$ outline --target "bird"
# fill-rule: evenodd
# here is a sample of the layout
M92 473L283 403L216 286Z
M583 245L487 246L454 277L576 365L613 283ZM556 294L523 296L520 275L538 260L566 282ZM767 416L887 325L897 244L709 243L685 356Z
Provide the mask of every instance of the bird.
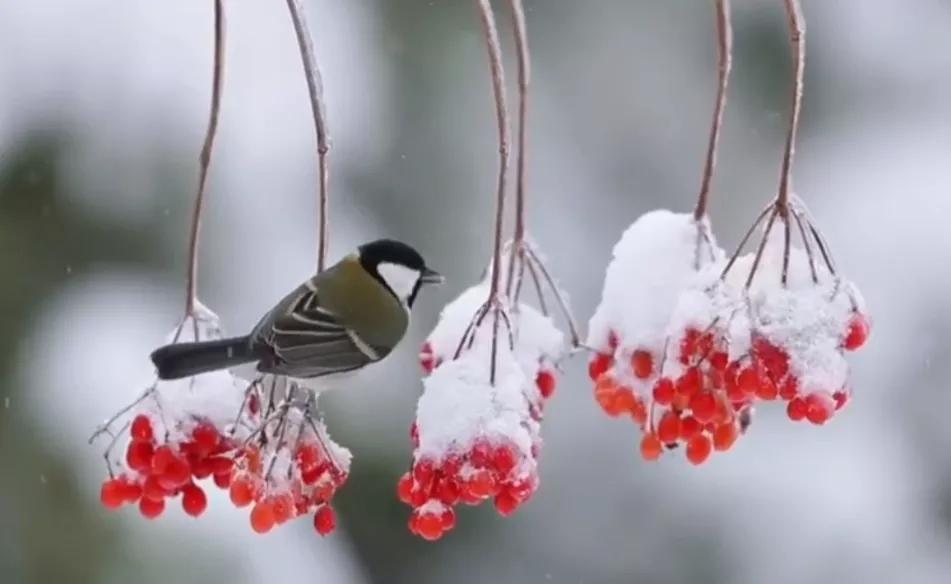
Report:
M408 244L390 239L378 239L364 244L332 266L311 277L286 296L264 315L248 335L209 341L174 343L157 348L150 356L160 380L179 379L248 363L255 363L260 373L306 379L353 372L383 359L398 345L408 328L410 311L422 286L443 283L443 276L427 266L420 253Z

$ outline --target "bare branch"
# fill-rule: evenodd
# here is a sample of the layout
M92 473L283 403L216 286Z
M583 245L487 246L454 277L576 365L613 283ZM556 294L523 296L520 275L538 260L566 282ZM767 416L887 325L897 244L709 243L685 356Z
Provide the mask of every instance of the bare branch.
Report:
M186 300L185 309L186 317L194 314L197 294L198 250L207 179L218 123L225 65L225 37L226 21L223 0L215 0L214 17L214 58L210 114L200 158L199 181L193 209L188 252L188 265L186 277Z
M315 55L313 43L304 15L303 8L298 0L286 0L294 26L309 94L316 135L319 182L318 203L318 227L317 270L322 272L325 266L329 234L329 195L328 191L329 171L327 164L327 157L330 147L330 140L326 122L326 110L324 104L322 79Z
M509 265L508 284L508 294L512 295L512 289L516 259L525 236L525 202L526 196L525 175L527 160L527 116L529 92L531 77L531 64L526 23L522 0L509 0L513 21L514 34L517 52L519 101L518 124L518 146L516 168L516 206L514 236Z
M729 78L732 65L732 31L729 0L715 0L718 47L718 87L713 118L699 196L694 213L695 218L699 220L706 214L712 177L716 163L716 159L720 132L722 126Z
M777 203L784 218L787 217L792 165L795 151L795 143L798 129L804 81L805 45L805 27L799 0L784 0L788 19L790 39L793 50L793 78L791 111L782 164L779 191Z

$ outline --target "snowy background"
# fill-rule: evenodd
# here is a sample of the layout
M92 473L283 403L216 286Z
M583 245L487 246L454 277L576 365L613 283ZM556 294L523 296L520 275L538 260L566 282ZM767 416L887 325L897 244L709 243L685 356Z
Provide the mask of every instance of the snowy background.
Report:
M495 136L484 51L474 6L465 0L320 0L306 3L327 87L332 153L333 258L364 240L388 235L414 243L450 281L419 300L411 337L388 361L327 400L331 432L357 455L350 482L337 499L342 529L323 540L303 520L266 537L252 535L245 516L219 496L201 521L190 520L175 508L152 524L130 509L110 514L98 504L100 448L85 444L91 428L136 393L151 371L146 356L175 323L182 306L186 224L209 94L212 1L0 0L0 468L0 581L5 583L262 582L380 583L691 582L778 584L798 582L947 583L951 575L951 432L944 419L951 406L951 229L951 50L951 4L944 0L804 0L809 35L806 99L795 183L825 231L844 271L862 287L875 322L871 345L853 358L856 397L848 410L823 429L788 423L780 411L765 412L733 450L696 470L675 456L649 466L639 460L635 427L605 419L592 397L583 358L572 362L545 419L541 491L514 518L503 520L487 508L464 511L457 529L435 545L416 540L404 527L409 512L395 497L396 480L410 462L409 426L420 389L416 352L441 306L477 279L487 254L495 168ZM531 228L586 321L597 301L611 245L638 214L659 206L688 209L698 188L715 82L712 2L526 0L536 79L531 136ZM231 0L225 97L202 252L201 298L220 313L230 331L240 332L313 268L315 163L306 91L284 2ZM728 249L776 187L788 96L789 60L781 1L735 0L735 70L711 215L719 238Z

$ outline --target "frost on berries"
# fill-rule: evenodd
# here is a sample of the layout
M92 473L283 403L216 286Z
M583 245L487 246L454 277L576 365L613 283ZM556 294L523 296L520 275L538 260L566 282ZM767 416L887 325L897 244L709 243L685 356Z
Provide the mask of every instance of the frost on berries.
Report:
M551 397L557 382L556 364L565 351L564 336L555 326L550 318L524 303L507 312L507 324L500 324L495 360L495 384L491 383L492 336L491 313L476 328L470 342L463 342L468 327L490 292L482 283L467 290L443 310L439 322L423 346L420 363L427 375L411 433L414 447L412 469L399 480L398 493L401 500L414 508L409 521L410 531L426 540L436 540L456 524L455 506L461 503L475 506L491 498L498 512L508 517L533 495L538 486L538 457L541 445L540 426L545 401Z
M607 271L601 303L591 320L588 344L596 350L588 365L597 403L610 417L630 416L642 433L640 449L643 459L656 460L666 451L680 446L692 464L703 464L713 452L729 450L750 424L754 403L785 401L789 418L823 424L847 403L850 393L845 352L861 348L870 331L861 296L854 286L817 262L814 251L788 245L781 228L766 234L758 263L752 253L729 265L704 219L698 222L692 216L660 210L646 214L628 228L617 245Z
M163 514L169 502L176 499L187 516L199 517L208 509L208 488L226 489L235 507L250 507L250 527L261 534L297 516L313 513L315 530L323 536L332 531L337 523L330 502L337 489L346 481L351 453L331 441L322 423L311 415L316 406L316 397L297 388L291 379L265 377L249 383L223 370L180 380L156 382L131 409L127 435L119 434L107 454L110 476L101 487L101 503L110 510L134 503L145 518L153 519ZM186 319L173 335L173 340L211 339L220 338L217 316L202 306L198 317Z

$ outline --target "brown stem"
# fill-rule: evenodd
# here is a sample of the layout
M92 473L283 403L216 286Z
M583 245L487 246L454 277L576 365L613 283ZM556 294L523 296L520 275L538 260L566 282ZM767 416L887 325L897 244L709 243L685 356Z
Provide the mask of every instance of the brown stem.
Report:
M198 185L193 210L189 240L188 257L188 266L186 276L186 299L185 310L186 316L193 316L197 298L198 252L201 222L209 167L218 125L225 61L225 35L226 21L223 0L215 0L214 19L214 58L211 101L209 118L204 141L199 160L200 165Z
M774 208L774 204L769 204L760 214L748 230L744 236L721 273L720 279L723 280L740 256L747 243L750 239L759 225Z
M505 198L509 161L509 142L508 111L505 90L504 71L501 58L501 49L496 22L489 0L476 0L479 9L487 46L497 122L499 149L499 164L493 259L493 270L490 288L490 298L497 299L499 286L499 268L501 264L502 232L504 215Z
M729 78L732 65L732 28L730 18L730 0L715 0L719 59L718 64L718 87L713 118L699 196L694 212L695 219L699 220L706 214L708 204L711 181L715 166L720 132L722 126Z
M787 218L792 166L795 149L795 144L799 121L803 93L805 53L805 29L799 0L784 0L787 14L790 39L793 49L793 81L791 111L781 170L780 184L777 205L784 218Z
M497 119L499 147L499 165L492 276L488 301L495 313L493 320L492 351L490 359L490 383L494 385L496 369L498 322L500 306L499 289L501 262L502 236L509 153L509 141L508 112L505 93L504 72L501 57L501 47L495 18L489 0L477 0L486 40Z
M763 236L757 249L745 286L746 290L751 287L764 253L772 227L778 215L781 215L780 207L777 205L772 207L772 211L770 214L765 227Z
M328 190L329 172L326 159L330 148L330 139L326 121L326 110L324 104L322 79L315 55L313 41L309 32L303 9L299 0L285 0L293 22L309 94L316 135L319 182L318 219L319 225L317 256L318 272L323 271L325 265L329 235L329 199Z
M522 0L510 0L517 54L519 100L518 123L518 149L516 167L516 206L514 235L508 274L508 292L511 296L516 259L525 236L525 176L527 149L527 116L529 92L531 77L531 65L525 17Z

